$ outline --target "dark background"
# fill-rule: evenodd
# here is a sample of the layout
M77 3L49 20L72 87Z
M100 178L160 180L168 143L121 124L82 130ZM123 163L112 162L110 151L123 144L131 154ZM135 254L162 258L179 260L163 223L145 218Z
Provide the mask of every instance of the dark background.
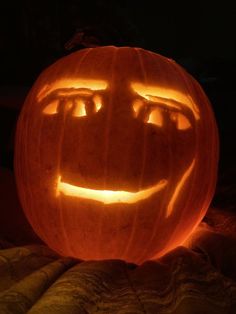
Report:
M235 209L236 168L234 164L236 155L236 145L235 100L236 92L235 88L236 50L236 12L232 5L216 1L212 4L189 1L187 6L181 5L177 2L145 1L108 1L103 0L91 1L72 0L42 1L1 1L0 8L0 67L1 71L0 80L0 167L13 170L14 136L16 121L26 94L41 71L50 64L59 58L77 49L95 45L138 46L164 55L174 59L188 70L201 84L212 103L219 129L221 146L218 181L216 194L213 201L214 206Z

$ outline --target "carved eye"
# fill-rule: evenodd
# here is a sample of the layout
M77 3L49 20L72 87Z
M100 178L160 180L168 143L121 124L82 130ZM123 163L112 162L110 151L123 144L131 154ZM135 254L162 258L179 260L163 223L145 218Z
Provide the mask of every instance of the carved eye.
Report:
M100 95L96 94L93 96L93 100L95 107L95 112L97 112L101 109L102 105L102 97Z
M163 124L163 116L161 110L159 108L155 108L157 109L152 110L149 115L149 117L147 121L148 123L152 123L159 126L160 128Z
M53 115L57 113L57 109L59 101L60 100L54 100L52 101L44 108L43 113L49 115Z
M86 116L85 103L82 99L78 99L74 100L74 101L72 113L73 116L75 117L79 117Z
M150 106L147 101L139 99L138 99L133 102L133 107L135 114L135 115L138 119L143 121L143 122L156 124L157 125L161 127L163 124L163 122L162 109L155 107Z
M191 126L191 125L187 117L181 113L177 112L173 112L170 117L172 121L174 121L176 124L176 128L179 130L186 130L192 127Z
M180 112L175 108L171 110L172 109L167 109L167 106L160 104L148 101L146 100L138 99L134 101L133 106L134 112L137 119L141 120L146 123L149 123L157 125L159 127L163 127L169 123L169 122L173 123L178 130L186 130L190 128L191 128L191 124L187 116Z
M133 104L133 108L135 115L135 117L138 117L139 112L142 107L144 104L144 102L140 99L136 99Z
M102 98L100 95L96 94L94 95L90 95L86 97L84 96L80 96L76 95L72 97L65 97L65 96L62 98L58 97L57 99L50 99L49 103L46 106L43 111L44 114L49 115L54 115L61 112L62 111L67 112L65 111L70 111L73 117L81 117L95 113L96 113L101 109L102 105Z

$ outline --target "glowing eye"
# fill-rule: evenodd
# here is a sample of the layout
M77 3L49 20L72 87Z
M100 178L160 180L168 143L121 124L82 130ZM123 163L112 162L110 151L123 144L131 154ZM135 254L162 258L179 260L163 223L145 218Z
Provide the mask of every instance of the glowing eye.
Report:
M154 109L149 115L149 117L147 121L149 123L150 123L154 124L158 126L162 126L163 124L163 116L159 109Z
M86 116L85 104L83 100L79 99L77 100L75 100L73 113L72 114L73 116L78 117Z
M102 105L102 99L100 95L94 95L93 100L95 107L95 112L97 112L101 109Z
M158 126L162 126L163 124L163 116L160 109L158 108L152 108L146 105L143 100L139 99L136 99L133 104L133 108L135 113L135 116L140 119L144 122L150 123L154 124Z
M176 125L177 129L181 130L185 130L190 128L191 126L190 122L189 121L183 114L179 113L172 113L171 116L171 120L176 122Z
M133 104L133 108L135 113L136 118L137 117L139 112L143 105L143 101L139 99L136 99Z
M51 102L44 108L43 113L48 115L52 115L57 114L58 102L58 100L54 100Z

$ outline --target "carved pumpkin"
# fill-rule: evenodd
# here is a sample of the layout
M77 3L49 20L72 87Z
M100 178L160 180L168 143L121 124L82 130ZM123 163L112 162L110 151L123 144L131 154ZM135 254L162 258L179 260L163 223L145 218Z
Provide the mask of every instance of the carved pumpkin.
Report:
M117 258L132 262L140 263L150 258L160 256L182 243L198 224L205 214L212 197L215 188L218 154L218 135L214 117L208 100L198 83L175 62L160 55L137 48L98 47L81 50L61 59L44 71L35 83L26 100L18 122L16 139L15 170L20 198L27 217L38 235L52 248L61 254L84 259L96 259Z

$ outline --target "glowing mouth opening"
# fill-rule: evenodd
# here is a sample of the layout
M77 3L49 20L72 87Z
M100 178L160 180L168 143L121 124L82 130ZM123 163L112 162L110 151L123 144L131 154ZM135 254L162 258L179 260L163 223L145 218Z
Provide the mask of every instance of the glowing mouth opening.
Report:
M104 190L89 189L69 184L61 180L61 175L58 176L56 191L56 196L58 196L62 193L63 195L81 198L86 199L93 200L101 202L105 204L120 203L126 203L130 204L135 203L148 198L155 193L160 191L166 187L168 180L164 179L160 180L157 184L150 188L135 192ZM181 191L187 180L191 174L194 168L196 160L194 158L189 166L183 174L178 183L171 197L166 213L166 219L173 213L174 205Z
M69 184L65 182L61 181L61 176L59 176L57 183L57 197L61 193L68 196L78 197L80 198L98 201L105 204L118 203L126 203L130 204L135 203L148 198L155 193L163 189L167 184L167 180L165 179L160 180L157 184L150 188L135 192L120 191L104 190L89 189Z

